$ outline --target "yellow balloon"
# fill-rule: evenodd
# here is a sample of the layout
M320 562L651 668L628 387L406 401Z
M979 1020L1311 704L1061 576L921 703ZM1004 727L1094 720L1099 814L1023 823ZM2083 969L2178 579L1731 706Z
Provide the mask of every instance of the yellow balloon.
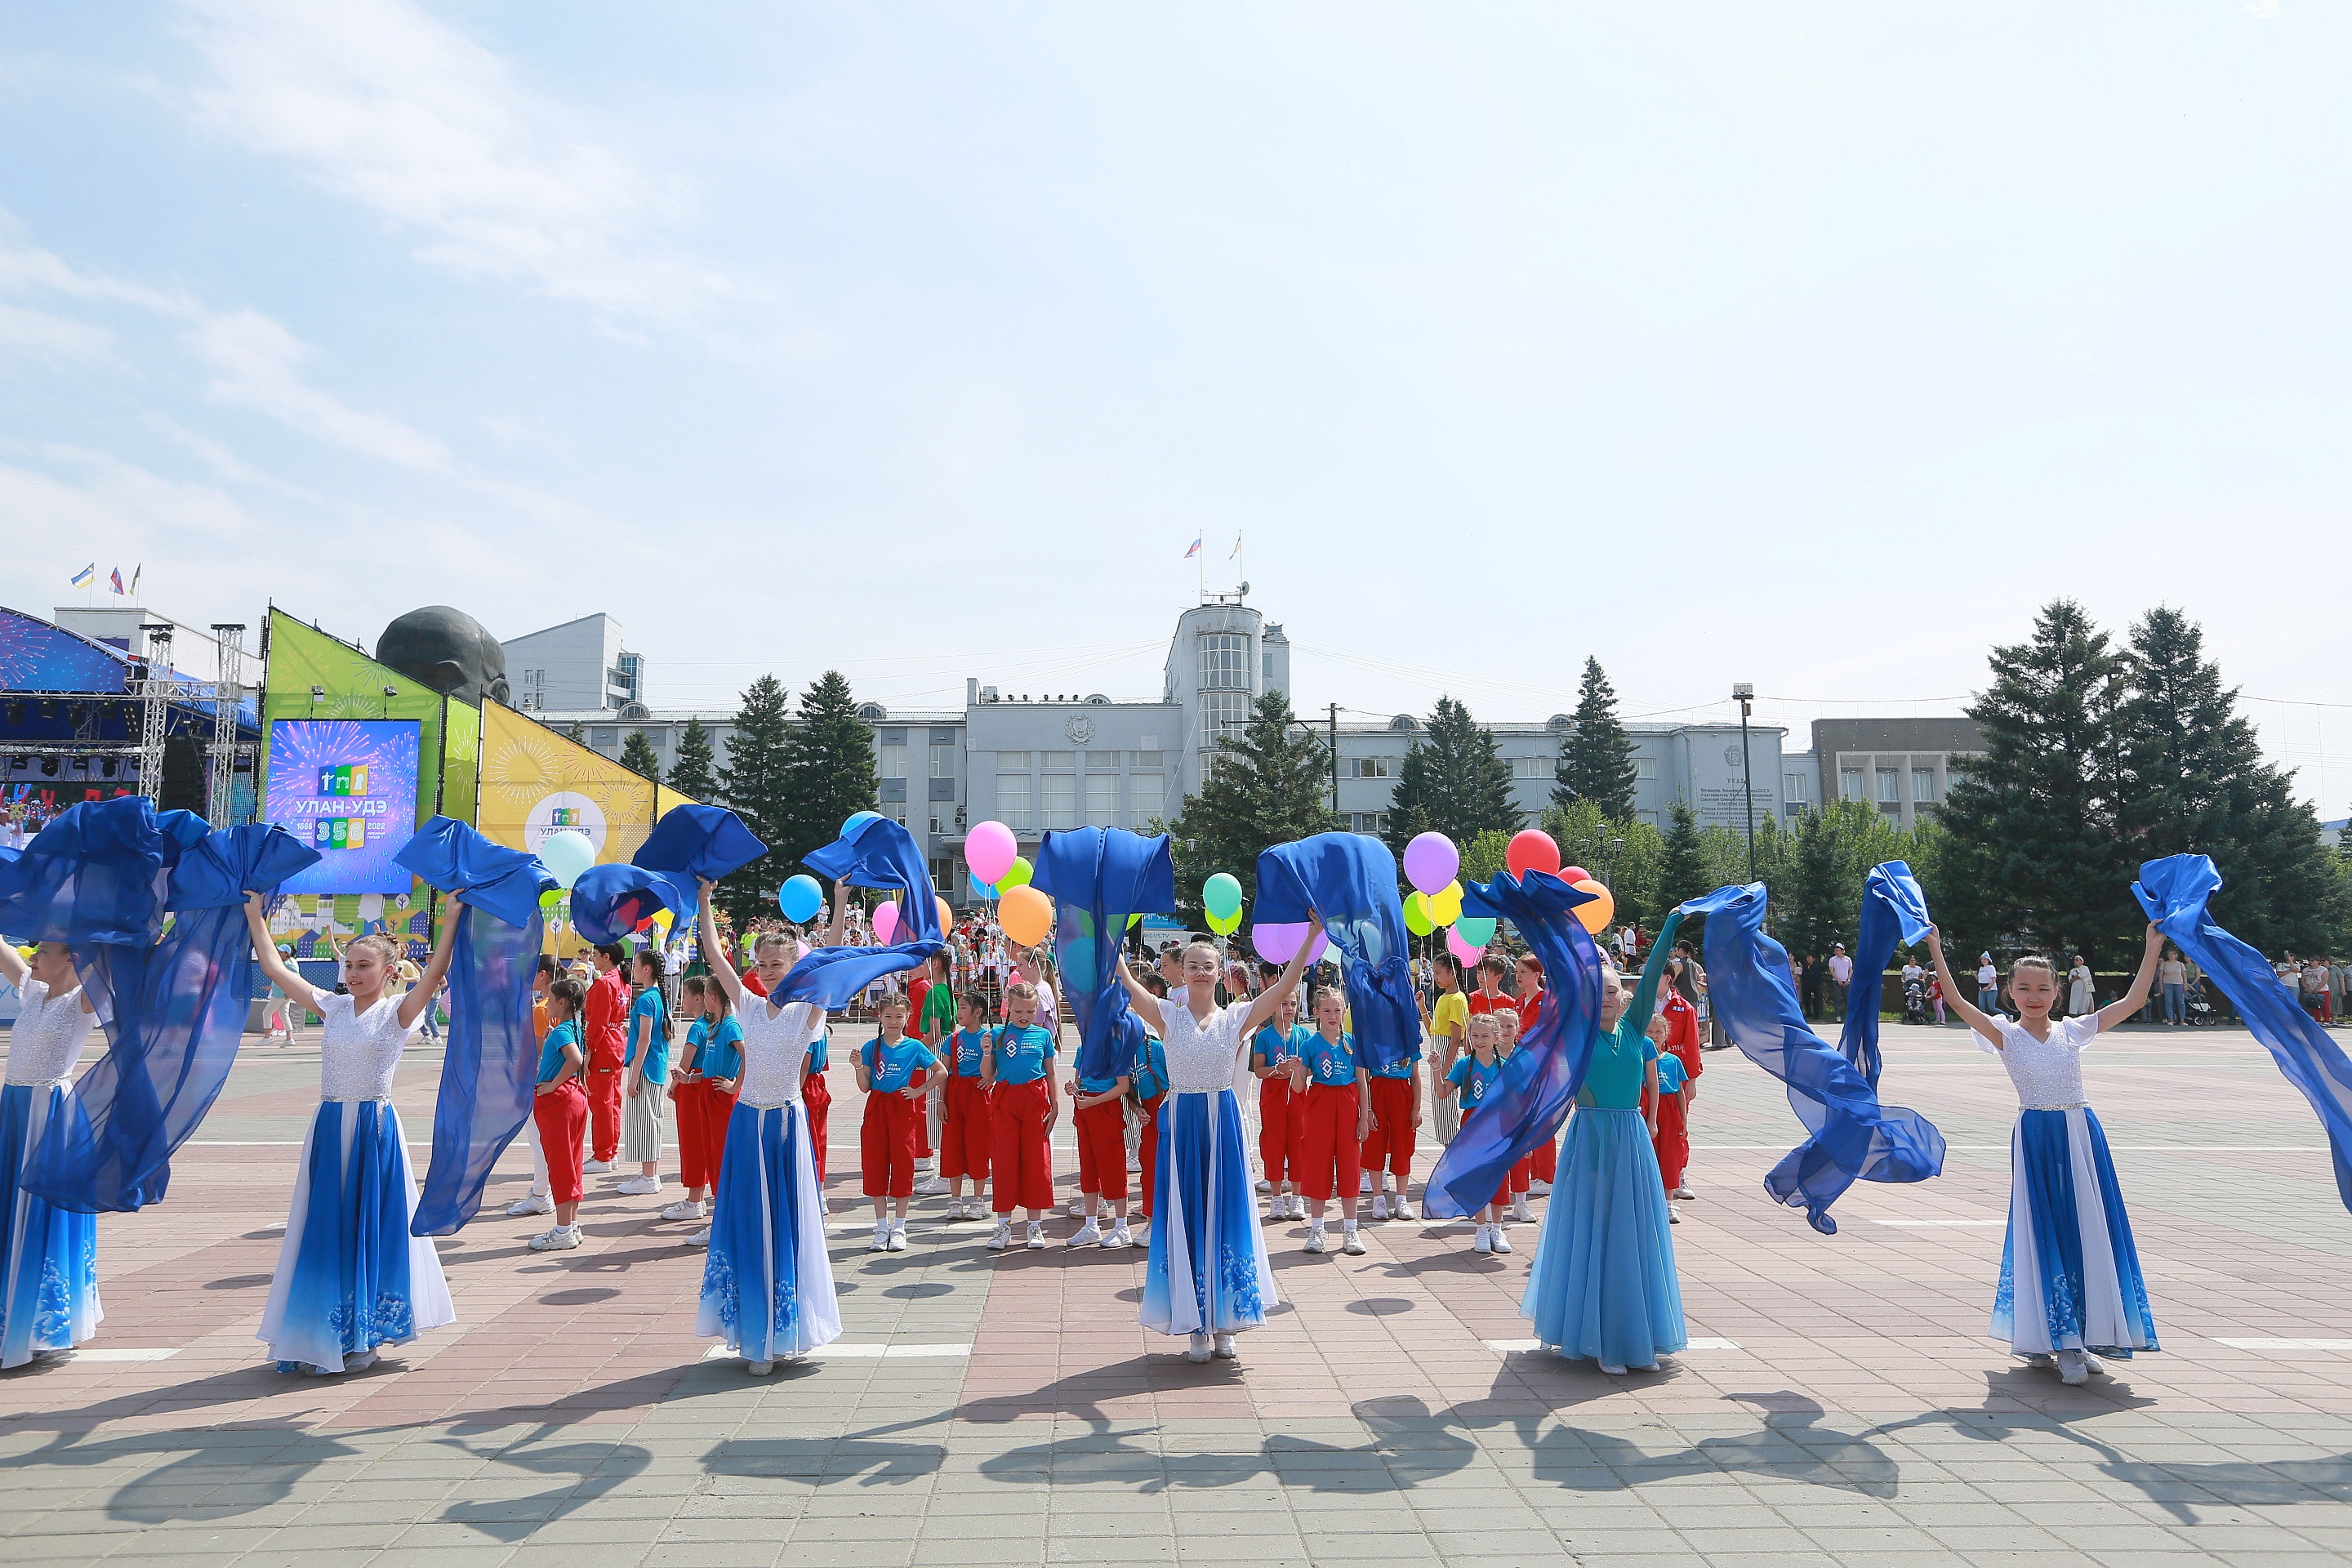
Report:
M1463 889L1459 880L1454 880L1435 894L1427 897L1426 905L1431 921L1436 926L1451 926L1459 919L1462 910Z
M656 929L666 931L673 925L674 918L672 911L665 908L656 911L651 922Z
M1576 907L1573 913L1588 932L1595 936L1601 934L1612 921L1614 909L1613 896L1606 887L1595 879L1588 879L1571 884L1576 889L1595 895L1592 901Z

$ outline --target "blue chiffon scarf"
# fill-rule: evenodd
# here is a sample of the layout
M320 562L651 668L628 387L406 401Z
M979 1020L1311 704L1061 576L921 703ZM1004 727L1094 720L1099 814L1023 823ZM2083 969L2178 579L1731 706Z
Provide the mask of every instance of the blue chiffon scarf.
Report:
M1083 1078L1108 1079L1128 1073L1145 1031L1131 1013L1125 987L1116 976L1129 916L1149 912L1172 912L1176 906L1169 836L1148 837L1122 829L1087 826L1048 832L1038 851L1032 885L1055 900L1055 952L1081 1037L1076 1066Z
M1342 959L1342 985L1347 996L1358 1058L1369 1068L1392 1068L1417 1054L1422 1037L1394 857L1381 840L1358 834L1335 832L1267 848L1257 858L1255 920L1263 923L1300 923L1315 912Z
M691 804L677 805L663 816L626 865L593 865L579 876L571 896L572 921L585 942L606 944L641 928L661 909L671 912L673 932L690 931L698 916L698 881L719 881L765 856L767 847L733 811L720 806Z
M814 948L792 967L769 1000L774 1007L792 1002L811 1002L835 1012L875 981L915 968L945 948L933 887L923 855L904 826L887 817L874 816L856 823L845 836L805 857L804 864L818 874L855 886L901 891L898 931L904 940L888 945Z

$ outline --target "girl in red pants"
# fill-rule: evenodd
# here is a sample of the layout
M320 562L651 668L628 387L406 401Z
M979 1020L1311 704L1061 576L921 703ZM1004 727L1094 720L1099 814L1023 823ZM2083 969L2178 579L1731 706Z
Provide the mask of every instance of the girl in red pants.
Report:
M1005 988L1006 1022L990 1041L983 1055L982 1081L991 1087L993 1135L991 1159L992 1207L998 1222L987 1247L1000 1251L1011 1247L1011 1218L1016 1206L1028 1209L1025 1247L1035 1250L1045 1247L1044 1215L1054 1205L1050 1137L1060 1110L1057 1087L1050 1067L1058 1051L1054 1033L1037 1025L1038 995L1035 984L1023 979Z
M713 1177L703 1163L708 1103L701 1068L703 1051L708 1038L706 979L694 975L680 983L677 1016L685 1025L680 1055L666 1086L679 1150L680 1174L686 1195L658 1212L662 1220L698 1220L708 1217L707 1199Z
M1421 1049L1417 1047L1391 1068L1367 1068L1372 1124L1361 1148L1362 1170L1375 1178L1370 1217L1375 1221L1414 1218L1408 1193L1410 1170L1420 1127L1423 1120L1420 1090Z
M1071 1247L1098 1245L1114 1250L1132 1246L1127 1220L1128 1202L1125 1133L1125 1100L1132 1080L1132 1070L1110 1076L1076 1076L1067 1082L1079 1158L1079 1182L1086 1222L1068 1242ZM1107 1236L1100 1227L1100 1211L1105 1201L1114 1205L1114 1226Z
M991 1032L986 1025L988 1000L976 985L956 998L957 1026L943 1045L946 1078L940 1155L940 1174L950 1183L948 1217L951 1220L982 1218L987 1212L982 1188L989 1174L993 1133L990 1090L981 1076ZM972 1192L967 1207L962 1185L969 1178Z
M1517 988L1517 1020L1513 1042L1534 1027L1549 1001L1544 987L1545 973L1540 959L1531 952L1518 957L1516 974ZM1548 1195L1557 1174L1557 1136L1530 1152L1525 1192ZM1517 1206L1526 1207L1523 1199Z
M857 1050L855 1069L858 1088L866 1093L860 1130L863 1192L873 1201L877 1225L869 1251L906 1251L905 1222L913 1189L930 1057L922 1043L902 1033L908 1015L907 998L894 991L886 994L877 1008L878 1036ZM895 1203L895 1216L886 1211Z
M1274 1021L1260 1029L1251 1043L1250 1070L1259 1079L1260 1158L1269 1192L1267 1219L1277 1221L1305 1217L1305 1209L1296 1184L1301 1157L1298 1145L1306 1100L1294 1091L1290 1063L1300 1058L1313 1032L1298 1023L1299 1006L1295 993L1279 1003Z
M1667 1025L1667 1036L1662 1050L1680 1063L1683 1083L1679 1093L1671 1097L1671 1106L1662 1103L1657 1147L1669 1197L1688 1200L1694 1196L1685 1181L1689 1152L1688 1111L1696 1094L1696 1078L1703 1071L1701 1030L1696 1005L1678 991L1668 987L1661 1015ZM1665 1131L1668 1116L1672 1116L1675 1131L1670 1141ZM1661 1082L1669 1075L1661 1059Z
M1336 1192L1339 1196L1344 1227L1342 1252L1354 1257L1365 1252L1357 1230L1361 1142L1372 1125L1370 1078L1358 1065L1352 1037L1342 1031L1346 1003L1337 987L1327 987L1318 994L1314 1005L1316 1033L1306 1042L1304 1058L1291 1060L1292 1089L1304 1097L1301 1149L1305 1165L1297 1182L1311 1204L1309 1229L1303 1250L1313 1254L1327 1251L1324 1221L1327 1205Z
M680 1092L680 1154L688 1199L662 1212L665 1218L709 1218L712 1208L705 1194L716 1196L727 1128L734 1108L736 1086L741 1072L741 1026L724 990L714 981L706 981L699 998L703 1011L700 1044L687 1058L696 1076L691 1093ZM708 1226L687 1239L688 1245L708 1245ZM696 998L694 978L683 983L689 1004Z
M551 1229L531 1239L530 1246L539 1251L576 1248L583 1239L576 1220L583 1189L583 1142L588 1119L588 1101L579 1080L585 1060L578 1021L586 997L586 986L566 975L551 982L547 993L550 1026L541 1052L532 1110L547 1168L556 1222Z

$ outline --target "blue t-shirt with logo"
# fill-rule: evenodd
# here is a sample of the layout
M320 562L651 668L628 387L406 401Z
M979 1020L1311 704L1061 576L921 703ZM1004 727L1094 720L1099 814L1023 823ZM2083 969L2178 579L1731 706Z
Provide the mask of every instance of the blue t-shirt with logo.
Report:
M707 1028L699 1058L699 1070L706 1078L733 1081L740 1077L742 1065L740 1047L742 1032L740 1021L730 1014L713 1031Z
M1027 1026L1003 1026L995 1044L995 1081L1005 1084L1025 1084L1037 1081L1046 1076L1047 1065L1058 1053L1053 1032L1033 1024Z
M1458 1105L1465 1112L1480 1106L1492 1085L1503 1075L1504 1064L1499 1058L1492 1064L1480 1064L1473 1055L1465 1053L1456 1060L1447 1075L1447 1081L1459 1087Z
M929 1058L919 1042L905 1037L887 1045L877 1037L860 1048L868 1074L873 1093L895 1093L911 1086L916 1072L929 1066Z
M1672 1053L1661 1053L1656 1058L1661 1095L1670 1095L1681 1090L1687 1079L1687 1071L1683 1062Z
M641 1047L645 1051L644 1079L654 1084L667 1081L669 1042L661 1037L658 1029L666 1016L666 1005L658 987L648 985L631 1005L627 1051L624 1065L635 1064Z
M1314 1030L1304 1025L1294 1025L1286 1031L1274 1025L1267 1025L1260 1029L1252 1040L1251 1049L1254 1055L1262 1056L1269 1067L1304 1054L1305 1042L1314 1037Z
M1309 1037L1301 1048L1308 1064L1311 1082L1316 1086L1335 1087L1354 1085L1358 1071L1352 1036L1343 1033L1337 1042L1326 1038L1318 1031Z
M551 1027L542 1047L535 1082L541 1084L549 1083L562 1070L564 1064L563 1047L567 1043L576 1049L581 1046L580 1027L575 1021L565 1021Z
M1409 1079L1414 1076L1417 1066L1423 1059L1423 1051L1417 1042L1410 1052L1401 1057L1395 1063L1386 1066L1367 1065L1365 1069L1373 1079Z
M983 1053L992 1033L987 1027L977 1029L957 1029L950 1038L952 1052L952 1072L955 1077L977 1079L981 1077Z

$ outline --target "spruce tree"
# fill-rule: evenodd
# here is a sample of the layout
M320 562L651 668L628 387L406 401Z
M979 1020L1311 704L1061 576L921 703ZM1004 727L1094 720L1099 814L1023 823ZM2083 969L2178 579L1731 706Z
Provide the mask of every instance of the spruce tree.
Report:
M1198 794L1186 798L1177 820L1169 826L1181 916L1197 929L1206 929L1200 890L1208 877L1223 870L1240 880L1246 901L1255 904L1256 859L1261 849L1343 826L1343 821L1328 806L1328 754L1312 734L1296 724L1286 694L1277 690L1258 697L1240 734L1223 736Z
M878 795L872 730L857 717L851 685L840 671L827 671L801 696L798 716L785 748L785 810L781 838L770 841L786 878L803 869L803 857L838 839L843 822L858 811L877 808Z
M1667 910L1712 890L1716 885L1708 881L1708 867L1696 814L1686 801L1678 798L1669 811L1670 825L1664 838L1659 881L1658 900L1661 911Z
M713 742L709 730L700 723L698 717L690 717L679 738L677 759L666 781L669 788L698 803L716 803L719 793Z
M1952 840L1938 867L1940 888L1930 889L1949 951L2019 946L2120 962L2144 921L2127 892L2137 864L2118 831L2123 777L2116 722L2125 690L2121 658L2077 603L2058 599L2038 613L2030 641L1992 650L1992 682L1966 710L1985 737L1985 753L1969 761L1950 790L1940 817Z
M735 719L728 765L716 773L718 799L736 812L753 834L770 847L770 854L725 879L720 890L719 902L741 928L748 920L768 912L788 871L780 868L786 858L779 853L787 822L787 747L790 738L786 689L772 675L762 675L743 692Z
M1407 829L1415 819L1465 847L1487 831L1517 832L1525 819L1514 802L1510 768L1490 730L1477 724L1465 706L1442 695L1432 713L1423 739L1415 740L1402 762L1391 803L1388 843L1400 858L1417 828Z
M1556 763L1552 804L1564 808L1580 800L1591 800L1607 818L1631 821L1635 816L1635 747L1618 719L1616 695L1597 658L1589 656L1583 671L1579 700L1570 729L1563 733Z
M625 742L619 761L621 765L650 781L657 782L661 774L659 761L646 734L641 730L632 730Z

